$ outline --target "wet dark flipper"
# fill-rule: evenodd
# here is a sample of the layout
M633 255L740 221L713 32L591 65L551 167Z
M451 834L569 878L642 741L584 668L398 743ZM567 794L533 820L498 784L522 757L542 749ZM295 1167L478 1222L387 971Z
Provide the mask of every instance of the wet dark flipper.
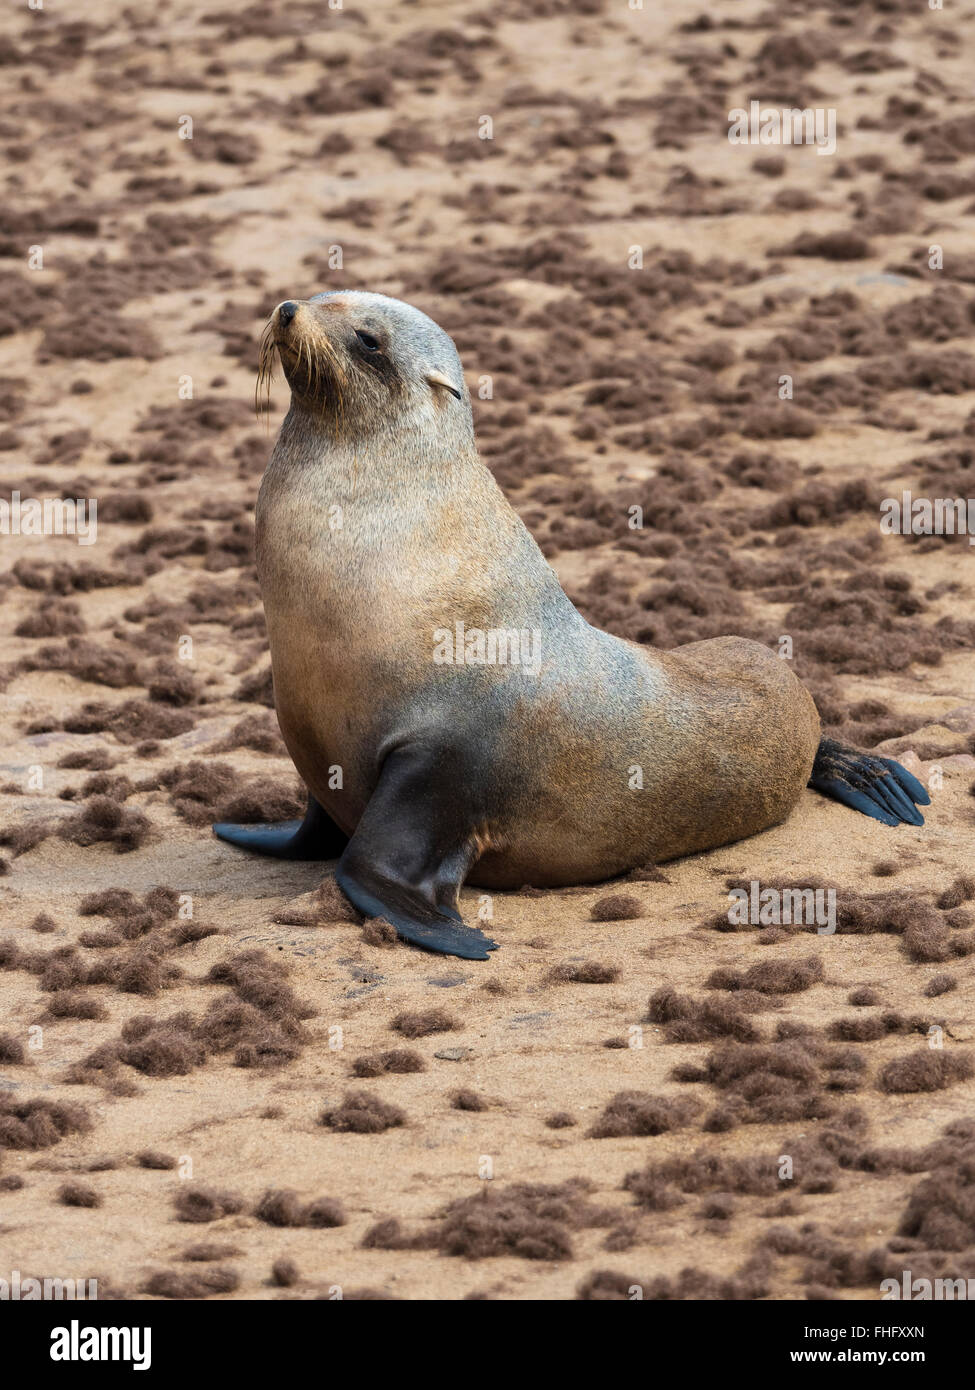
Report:
M810 787L888 825L908 824L922 825L925 819L916 806L930 804L930 797L923 785L899 763L892 759L860 752L824 737L818 748L809 783Z
M304 821L295 820L264 825L217 823L212 828L215 835L226 842L255 853L288 860L322 861L337 858L342 854L349 840L310 794Z
M387 920L401 938L427 950L474 960L485 960L497 944L476 928L466 925L456 909L457 892L478 854L475 835L474 780L457 753L414 743L397 749L386 757L377 785L338 866L335 881L360 912Z

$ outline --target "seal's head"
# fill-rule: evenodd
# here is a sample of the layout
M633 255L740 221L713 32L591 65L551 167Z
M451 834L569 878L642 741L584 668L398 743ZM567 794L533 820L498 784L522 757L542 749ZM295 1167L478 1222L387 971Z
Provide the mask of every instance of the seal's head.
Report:
M347 290L318 294L306 300L284 300L273 312L262 338L258 391L269 386L276 351L292 393L292 407L328 424L334 431L359 435L381 431L404 417L441 415L443 411L470 421L470 402L458 354L450 337L433 320L409 304L378 294Z

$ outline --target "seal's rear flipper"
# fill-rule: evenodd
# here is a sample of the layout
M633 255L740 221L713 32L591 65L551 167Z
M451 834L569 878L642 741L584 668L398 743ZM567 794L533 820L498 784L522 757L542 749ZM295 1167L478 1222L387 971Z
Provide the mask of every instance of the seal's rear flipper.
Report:
M303 821L295 820L266 825L253 825L226 823L215 824L212 828L215 835L228 843L253 852L282 859L315 861L332 859L341 855L350 840L322 809L313 796L309 794L307 811Z
M923 825L925 820L914 804L927 805L931 799L921 783L899 763L891 759L863 753L824 737L819 744L809 783L810 787L888 825L908 824Z
M382 917L392 925L401 938L425 949L474 960L485 960L497 944L475 928L465 925L455 906L460 885L477 856L471 800L472 779L457 757L443 751L411 744L397 749L385 759L378 784L336 870L336 882L353 904L369 917Z

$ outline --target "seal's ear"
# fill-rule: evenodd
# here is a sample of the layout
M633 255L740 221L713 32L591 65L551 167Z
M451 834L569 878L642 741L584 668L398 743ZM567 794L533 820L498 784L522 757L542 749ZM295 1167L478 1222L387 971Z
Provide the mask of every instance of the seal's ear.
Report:
M433 387L443 387L459 400L462 399L461 392L454 387L445 374L436 369L429 369L426 373L426 381Z

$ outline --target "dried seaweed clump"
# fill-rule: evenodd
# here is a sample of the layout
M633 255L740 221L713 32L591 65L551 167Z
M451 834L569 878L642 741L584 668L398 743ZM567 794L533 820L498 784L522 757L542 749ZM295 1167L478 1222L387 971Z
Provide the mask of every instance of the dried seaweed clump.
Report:
M286 905L274 917L275 922L287 925L314 926L343 922L362 923L362 915L344 895L332 876L327 876L317 888L293 904ZM376 935L363 930L363 939L374 945L388 944L396 940L395 929L381 919L372 919L374 924L379 924L391 934L389 941L371 938ZM367 921L366 928L371 926Z
M508 1256L539 1260L563 1260L573 1257L572 1233L581 1229L615 1225L619 1215L617 1209L594 1206L587 1198L590 1185L585 1179L570 1179L560 1185L516 1184L500 1190L486 1184L479 1193L455 1200L440 1212L435 1226L413 1236L403 1234L399 1221L391 1219L375 1224L361 1241L365 1248L394 1249L435 1249L444 1255L475 1259Z
M136 809L127 807L108 796L96 795L87 800L78 815L58 826L58 836L85 847L100 843L111 843L117 853L130 852L138 848L145 842L150 830L150 823L147 817Z
M20 1100L8 1093L0 1093L0 1148L35 1150L52 1146L68 1135L87 1133L92 1127L91 1119L83 1107L74 1103L56 1102L38 1099Z
M607 922L629 920L643 916L643 904L634 894L608 894L597 900L591 910L591 920L597 922Z
M0 1062L10 1064L22 1064L25 1060L25 1050L23 1044L9 1033L0 1033Z
M565 963L554 968L546 975L549 982L559 984L569 983L602 984L612 983L619 979L620 969L615 966L591 960L577 963Z
M451 1107L462 1111L476 1113L486 1111L489 1107L489 1102L471 1088L461 1087L454 1091L451 1096Z
M92 1208L101 1207L103 1199L101 1195L93 1188L88 1185L77 1182L70 1182L61 1185L58 1191L57 1198L61 1205L77 1207Z
M869 1007L877 1005L881 1002L880 997L876 990L868 986L861 986L852 990L847 997L847 1002L856 1007Z
M379 1133L391 1128L400 1127L406 1123L406 1116L399 1107L385 1102L365 1091L347 1091L341 1104L335 1108L323 1111L320 1118L320 1123L341 1132L368 1134Z
M268 1189L254 1209L254 1215L264 1223L278 1227L297 1227L334 1228L345 1224L346 1217L340 1202L331 1198L319 1198L307 1203L303 1202L292 1189Z
M178 1220L190 1223L206 1223L241 1212L244 1208L244 1200L239 1194L229 1191L200 1186L180 1187L174 1198L174 1205Z
M233 1049L235 1065L246 1067L271 1067L298 1056L306 1035L300 1020L315 1011L298 1000L286 981L287 967L258 950L238 953L213 967L206 978L213 983L232 983L233 991L217 998L199 1020L185 1010L160 1020L150 1015L135 1015L124 1024L120 1039L105 1043L70 1070L68 1079L79 1082L113 1078L122 1063L148 1076L165 1077L186 1074L206 1062L208 1056Z
M275 722L269 715L252 714L245 716L237 722L223 738L211 745L209 750L211 754L232 751L243 746L264 753L282 753L286 750Z
M382 949L389 949L396 945L398 937L395 927L385 919L381 917L366 919L362 926L361 939L365 944Z
M246 786L243 790L218 804L215 811L215 820L248 824L281 821L303 817L306 807L306 799L299 787L287 787L268 778L258 778Z
M243 1067L267 1067L279 1065L297 1056L308 1035L301 1022L315 1013L314 1008L300 1001L286 980L287 968L261 951L244 951L210 968L207 978L210 982L231 984L234 993L212 1003L195 1031L210 1053L234 1049L235 1065Z
M209 1241L195 1242L184 1249L180 1255L180 1259L191 1262L210 1262L220 1260L240 1254L239 1248L229 1244Z
M655 1136L687 1125L701 1108L697 1102L680 1097L666 1097L635 1090L617 1092L588 1131L588 1138L615 1138L627 1136Z
M217 819L217 806L228 798L237 786L238 778L234 768L218 761L193 760L185 764L179 764L164 771L160 777L161 785L169 791L171 802L178 815L189 824L199 826L206 825Z
M240 1285L240 1275L229 1267L215 1266L200 1271L191 1273L175 1270L158 1271L147 1278L141 1286L141 1291L149 1295L173 1300L194 1299L203 1299L213 1295L234 1292Z
M914 1031L926 1033L929 1026L929 1020L921 1015L907 1018L894 1011L886 1010L880 1014L865 1015L835 1019L827 1026L826 1035L831 1039L843 1042L870 1042L895 1034Z
M898 1235L916 1241L920 1246L942 1251L970 1251L975 1245L975 1120L963 1119L948 1126L942 1139L925 1151L924 1158L932 1171L912 1192L898 1224ZM966 1274L971 1277L970 1261ZM913 1253L910 1264L915 1265Z
M924 989L923 994L928 997L938 997L955 989L958 983L957 977L947 973L940 973L933 976Z
M209 935L214 929L200 928L198 923L180 922L165 934L161 931L179 913L179 893L174 889L161 886L150 890L140 899L125 888L104 888L98 892L90 892L83 897L77 913L83 917L109 917L112 926L108 930L84 931L78 939L84 947L110 947L145 937L147 950L155 955L185 941L186 927L193 927L192 935ZM174 980L179 967L169 966L152 969L125 964L120 958L109 958L118 963L118 972L123 978L100 981L89 979L87 983L112 983L128 994L152 994L167 982L166 975Z
M762 1034L753 1021L744 1014L742 1003L752 1005L750 998L708 998L698 1001L687 995L681 995L670 986L663 986L652 995L648 1004L647 1021L664 1025L664 1036L668 1042L683 1043L709 1041L722 1037L732 1037L741 1042L755 1042Z
M461 1026L447 1011L438 1008L423 1012L402 1013L395 1017L389 1027L409 1038L417 1038L436 1033L456 1030Z
M426 1067L423 1059L417 1052L407 1049L394 1049L382 1052L364 1055L354 1059L352 1066L353 1074L360 1078L371 1078L390 1073L406 1074L424 1071Z
M900 935L901 948L909 959L919 962L936 962L975 953L975 940L971 934L950 933L951 922L921 895L890 890L873 894L861 894L825 880L809 880L808 889L837 890L837 933L859 935L880 933ZM963 901L969 880L959 880L939 898L939 905ZM717 931L748 930L745 924L731 924L726 913L718 913L708 924ZM748 882L728 878L727 887L748 889ZM770 881L766 887L784 889L792 887L780 881Z
M879 1089L887 1093L898 1094L928 1092L945 1089L956 1082L968 1080L975 1074L975 1065L970 1054L933 1049L923 1049L917 1052L889 1061L880 1071L877 1083Z
M136 1155L136 1161L139 1166L147 1169L164 1171L176 1169L178 1160L174 1157L155 1150L145 1150Z
M751 1255L731 1276L721 1276L692 1267L685 1267L674 1279L668 1276L638 1277L609 1270L597 1270L586 1276L577 1287L577 1299L583 1301L632 1301L636 1299L651 1301L745 1301L768 1297L774 1267L772 1257L764 1250Z
M147 1076L156 1077L169 1077L187 1074L206 1060L206 1048L193 1034L192 1019L189 1014L181 1013L159 1021L148 1015L138 1015L127 1021L122 1030L122 1045L115 1045L115 1059ZM111 1070L112 1044L106 1044L93 1055L96 1061L101 1055Z
M686 1065L675 1070L675 1078L684 1081L705 1081L722 1092L717 1125L706 1123L705 1128L727 1129L741 1123L790 1122L828 1117L836 1107L829 1092L855 1089L860 1083L863 1063L854 1048L832 1050L814 1036L785 1037L773 1045L729 1042L713 1050L702 1069Z
M273 1262L271 1270L271 1283L279 1287L292 1287L300 1282L300 1271L295 1261L288 1257L280 1257Z
M905 1268L909 1268L913 1279L954 1281L972 1276L969 1254L975 1243L975 1120L963 1119L952 1122L938 1140L920 1150L896 1149L857 1149L841 1142L834 1150L840 1165L879 1175L928 1171L930 1175L914 1188L901 1215L896 1234L884 1246L862 1251L835 1238L810 1221L799 1228L771 1227L761 1243L778 1254L804 1257L803 1277L807 1282L807 1297L827 1297L833 1289L865 1287L877 1290L881 1280L892 1278L900 1289ZM828 1139L837 1140L835 1132Z
M941 909L952 909L975 898L975 877L964 875L956 878L950 886L941 893L936 902L937 907Z
M325 877L313 892L312 899L319 920L326 922L346 922L359 923L362 919L362 915L340 889L333 875Z
M53 993L49 1001L47 1012L52 1019L72 1018L93 1020L106 1017L106 1011L100 1002L77 991L67 990L60 990Z
M624 1179L622 1188L632 1194L639 1205L655 1211L667 1210L682 1204L685 1194L699 1195L714 1192L755 1196L775 1195L784 1185L779 1178L779 1156L775 1154L741 1157L719 1154L699 1148L693 1155L652 1162L643 1169L629 1172Z
M147 689L152 700L179 707L195 704L199 699L200 689L198 680L185 666L171 661L159 661L146 680Z
M707 982L707 987L731 991L748 990L766 994L790 994L807 990L814 984L823 980L825 973L822 959L811 956L803 960L771 960L759 962L742 972L725 969L713 972Z

